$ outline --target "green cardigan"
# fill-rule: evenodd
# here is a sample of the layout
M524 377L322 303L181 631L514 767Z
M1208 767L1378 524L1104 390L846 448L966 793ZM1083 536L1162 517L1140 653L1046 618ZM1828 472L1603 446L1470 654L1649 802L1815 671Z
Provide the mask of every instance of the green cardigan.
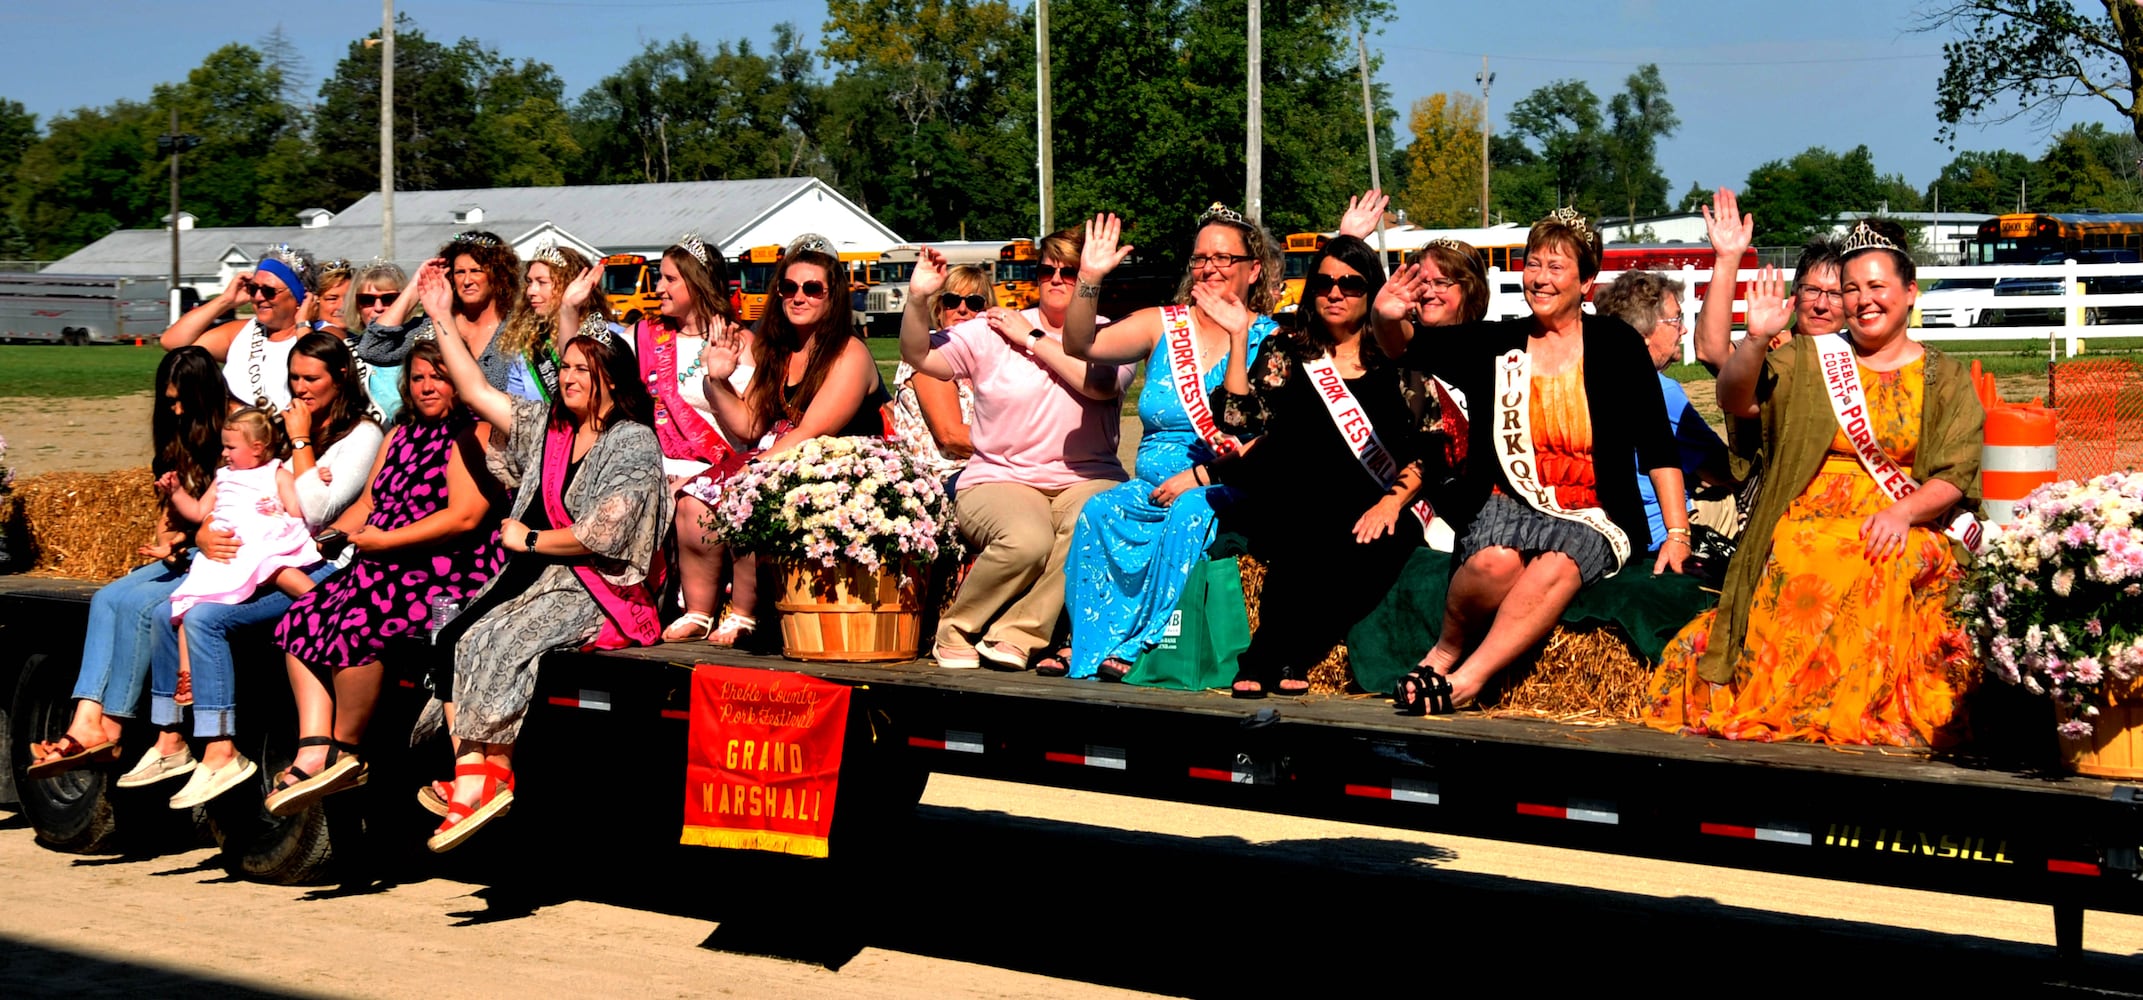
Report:
M1759 467L1765 476L1760 494L1729 567L1707 648L1697 665L1698 675L1716 684L1733 680L1735 655L1744 644L1751 605L1771 549L1774 529L1791 504L1810 485L1821 468L1838 425L1822 380L1817 352L1809 337L1795 336L1789 344L1768 354L1758 383L1759 417L1735 427L1736 473ZM1964 492L1963 507L1976 510L1981 491L1980 474L1984 412L1964 364L1925 344L1924 386L1920 439L1914 464L1906 470L1919 482L1947 481ZM1960 563L1969 555L1952 541Z

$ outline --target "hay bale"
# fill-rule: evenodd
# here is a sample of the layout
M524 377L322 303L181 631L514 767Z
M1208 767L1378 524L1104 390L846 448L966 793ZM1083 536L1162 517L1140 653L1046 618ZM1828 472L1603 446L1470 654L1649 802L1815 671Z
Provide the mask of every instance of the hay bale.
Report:
M1603 627L1578 629L1560 624L1550 635L1535 661L1515 663L1501 678L1501 695L1490 709L1555 718L1634 722L1642 709L1652 669L1617 628Z
M1253 555L1245 554L1238 557L1239 574L1245 599L1247 621L1250 633L1254 636L1259 628L1262 591L1267 569L1263 562Z
M26 543L27 551L14 553L13 569L98 581L114 580L144 561L136 551L149 540L159 518L160 502L147 468L136 468L109 473L54 472L20 479L13 485L15 535Z
M1344 695L1358 690L1353 681L1347 645L1343 642L1334 646L1307 674L1311 693L1321 694Z

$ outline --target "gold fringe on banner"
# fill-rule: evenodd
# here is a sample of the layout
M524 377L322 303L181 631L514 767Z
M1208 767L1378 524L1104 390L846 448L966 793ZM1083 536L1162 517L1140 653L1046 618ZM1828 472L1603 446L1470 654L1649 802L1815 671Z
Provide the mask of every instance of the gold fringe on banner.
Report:
M825 837L760 830L744 830L687 825L682 828L680 844L773 852L806 857L823 858L828 857L828 844Z

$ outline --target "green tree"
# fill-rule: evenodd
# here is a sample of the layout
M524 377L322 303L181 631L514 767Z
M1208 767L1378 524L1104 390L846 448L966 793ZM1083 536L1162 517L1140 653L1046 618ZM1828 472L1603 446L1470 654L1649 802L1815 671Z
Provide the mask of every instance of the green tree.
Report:
M1922 15L1923 30L1947 30L1961 37L1944 43L1945 69L1937 87L1938 137L1954 143L1957 125L2007 121L2026 115L2051 124L2069 98L2091 96L2111 106L2130 122L2130 131L2143 139L2143 12L2132 0L2102 0L2095 6L2070 0L1945 0Z
M2140 207L2134 180L2135 139L2111 132L2099 123L2073 125L2056 136L2037 165L2036 182L2029 198L2029 209L2037 211L2136 211Z
M2016 210L2021 191L2037 186L2035 164L2029 157L2009 150L1960 152L1943 167L1930 188L1939 189L1941 204L1946 211L1977 212L1993 215Z
M1698 211L1701 206L1708 205L1714 193L1706 190L1700 183L1692 181L1689 189L1682 194L1677 204L1676 211L1684 213Z
M1583 81L1564 79L1542 86L1515 103L1509 115L1511 130L1535 155L1532 163L1518 167L1530 175L1512 179L1511 194L1524 200L1499 204L1512 219L1538 219L1558 206L1569 205L1596 219L1611 206L1620 205L1620 199L1603 200L1601 195L1609 190L1608 137L1604 134L1600 100Z
M1875 211L1886 191L1876 172L1870 151L1864 145L1842 154L1815 146L1786 160L1772 160L1751 171L1740 199L1743 209L1754 217L1756 245L1781 246L1799 243L1818 233L1832 229L1839 214Z
M279 73L252 47L231 43L212 52L181 84L156 86L150 103L167 116L159 133L169 128L168 111L177 108L180 131L201 136L201 144L181 158L182 207L206 226L288 224L294 221L287 212L263 203L262 150L299 134L301 113L283 102L283 84ZM155 219L142 220L135 225L156 224L165 211L158 211Z
M27 150L16 170L15 217L26 231L33 256L44 260L64 255L117 229L156 224L166 199L154 137L164 130L155 107L123 99L103 108L84 108L53 118L42 141Z
M1608 105L1608 126L1605 147L1610 174L1609 186L1618 199L1612 204L1628 218L1667 211L1668 180L1656 163L1658 141L1672 136L1681 124L1671 103L1666 99L1666 87L1656 64L1643 64L1625 80L1625 90L1611 99Z
M817 164L816 147L810 133L819 98L809 75L809 53L801 48L793 25L778 25L773 53L763 56L748 42L717 44L711 51L690 37L649 46L584 94L571 111L571 129L584 151L576 179L601 182L672 181L781 176L810 173Z

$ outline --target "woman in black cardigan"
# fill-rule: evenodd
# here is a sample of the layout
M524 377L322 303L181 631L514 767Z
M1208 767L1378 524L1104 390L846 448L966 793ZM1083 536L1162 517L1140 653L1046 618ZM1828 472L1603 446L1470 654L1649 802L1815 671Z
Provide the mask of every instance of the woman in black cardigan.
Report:
M1531 227L1526 248L1523 287L1532 317L1407 334L1407 316L1424 283L1415 267L1403 268L1381 290L1375 308L1381 343L1407 342L1403 364L1446 380L1469 399L1469 461L1442 513L1465 528L1454 556L1460 564L1451 582L1439 642L1394 692L1400 709L1414 714L1447 712L1475 700L1486 681L1542 640L1580 589L1622 569L1632 554L1650 551L1651 539L1631 468L1647 471L1669 522L1652 572L1679 571L1690 550L1679 457L1642 336L1618 319L1586 315L1582 306L1600 262L1597 239L1581 215L1564 208Z

